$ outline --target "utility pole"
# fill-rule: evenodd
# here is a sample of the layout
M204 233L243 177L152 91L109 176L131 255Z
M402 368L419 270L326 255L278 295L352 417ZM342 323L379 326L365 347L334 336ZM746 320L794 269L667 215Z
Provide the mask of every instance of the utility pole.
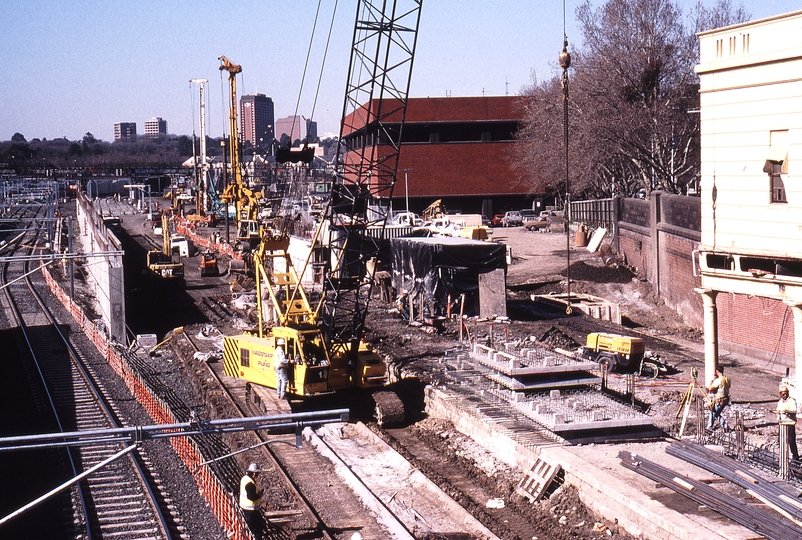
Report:
M414 169L410 168L405 168L403 170L405 178L405 197L406 211L408 215L408 219L409 217L409 211L408 188L408 172L410 171L414 171Z

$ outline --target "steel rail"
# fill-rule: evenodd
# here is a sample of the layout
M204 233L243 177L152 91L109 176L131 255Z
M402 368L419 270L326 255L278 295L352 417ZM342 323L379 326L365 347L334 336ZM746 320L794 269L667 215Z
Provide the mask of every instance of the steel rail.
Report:
M802 503L796 502L799 492L787 484L778 484L763 480L750 469L733 459L711 451L703 447L685 442L676 442L666 447L666 453L674 456L717 475L745 489L753 491L772 504L777 506L797 519L802 521ZM789 496L793 498L793 504L787 500Z
M103 416L111 425L118 426L116 417L102 390L84 365L81 356L61 330L58 323L41 296L36 290L29 276L27 276L27 287L39 307L65 346L72 361L72 367L85 386L85 391L90 392L95 397L92 401L102 412ZM133 454L129 462L135 475L138 479L137 483L147 506L151 509L154 520L152 524L156 526L161 538L172 538L170 528L140 462ZM90 488L90 484L80 484L82 489L78 490L83 501L82 506L82 511L87 513L87 505L84 499L84 488ZM90 516L85 513L86 533L91 539L92 535ZM38 368L45 387L49 388L52 383L44 375L41 368ZM27 333L27 327L20 311L19 320L22 331ZM26 336L32 356L38 364L37 353ZM57 406L50 396L52 407L58 418ZM93 422L88 414L80 414L81 417ZM16 305L11 293L7 292L11 303ZM73 466L73 473L77 475L79 467ZM25 262L24 267L27 273L29 262ZM97 517L103 522L102 515L99 511ZM73 379L69 384L75 384L77 380ZM124 489L120 483L116 488ZM71 461L73 456L69 452Z
M622 451L617 455L621 460L621 465L666 487L746 527L770 540L785 540L802 539L802 528L796 527L779 518L761 511L744 503L744 501L718 491L704 483L690 478L658 464L626 451Z
M41 296L37 291L28 276L28 287L46 316L67 348L75 366L89 389L97 397L96 404L103 412L112 425L119 426L119 420L105 394L95 377L89 372L79 353L70 340L63 332L53 314L49 309ZM166 539L172 538L168 521L162 510L152 486L149 481L142 464L135 454L131 454L129 462L133 467L134 472L137 476L139 485L143 488L146 501L153 512L156 519L156 524ZM140 442L132 438L131 443ZM24 263L27 269L28 263Z
M316 510L314 506L302 492L300 488L292 478L274 452L268 446L269 440L256 431L254 435L260 443L254 446L254 448L259 447L263 449L274 466L281 474L292 491L294 496L301 502L307 512L317 521L319 530L324 536L324 540L332 538L326 529L324 521ZM228 386L224 384L220 377L208 363L204 362L208 372L215 381L226 397L229 403L241 414L245 414L245 411L239 402L232 393ZM197 353L200 350L190 336L185 333L181 335Z
M3 264L1 280L2 288L6 295L12 316L20 330L31 358L33 358L37 373L57 425L62 429L61 420L57 412L57 408L39 363L35 361L36 355L28 334L25 328L25 322L21 311L8 286L23 278L15 278L9 281L10 260L6 260ZM88 523L88 512L84 494L82 489L77 489L76 494L84 523ZM73 475L78 475L79 466L75 462L75 458L71 452L67 452L66 457ZM9 247L12 251L19 248L26 233L19 235L10 243L3 247ZM19 515L21 511L17 510L2 520L6 522L10 517ZM87 527L87 540L91 540L93 536L91 532ZM22 277L27 278L30 274L26 269ZM31 508L30 503L24 508ZM43 501L40 497L37 504Z

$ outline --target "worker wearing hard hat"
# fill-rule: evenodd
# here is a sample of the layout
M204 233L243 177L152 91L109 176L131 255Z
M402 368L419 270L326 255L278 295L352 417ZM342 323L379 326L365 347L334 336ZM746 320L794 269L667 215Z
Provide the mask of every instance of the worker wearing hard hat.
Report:
M274 352L274 366L277 376L277 394L279 399L283 399L284 397L288 381L288 373L289 363L284 349L285 347L285 340L281 338L276 339L276 344Z
M247 469L245 475L241 478L240 487L239 503L245 517L246 522L251 532L258 536L261 531L261 516L259 510L260 501L262 493L259 489L255 482L260 470L256 463L251 463Z
M786 385L781 385L779 389L780 398L775 411L777 413L780 430L784 430L788 447L790 451L792 459L799 461L799 456L796 439L796 424L798 408L796 400L790 396L789 387Z

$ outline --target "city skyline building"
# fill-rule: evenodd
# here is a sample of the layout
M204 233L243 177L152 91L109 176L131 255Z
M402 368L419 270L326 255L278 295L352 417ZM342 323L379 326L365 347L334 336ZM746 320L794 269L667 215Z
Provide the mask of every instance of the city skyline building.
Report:
M240 100L240 136L243 142L248 141L253 147L268 150L272 154L274 136L274 104L272 98L259 93L242 96Z
M163 136L167 134L167 122L160 117L154 117L149 120L145 121L145 136L151 138L157 138Z
M136 138L137 135L136 124L135 122L119 122L114 124L114 141L123 139Z
M276 138L280 140L285 135L289 135L291 143L297 141L303 142L306 139L309 143L317 141L317 122L307 119L300 115L295 115L282 118L276 120L275 129Z

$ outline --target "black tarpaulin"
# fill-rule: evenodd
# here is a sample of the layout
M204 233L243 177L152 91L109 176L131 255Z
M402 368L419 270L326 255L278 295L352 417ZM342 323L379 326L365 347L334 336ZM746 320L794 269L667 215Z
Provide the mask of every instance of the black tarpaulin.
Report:
M391 239L393 282L397 295L406 290L410 298L419 299L422 293L425 313L430 316L440 316L445 315L449 297L455 306L463 293L465 296L465 309L464 314L470 316L478 314L479 302L478 287L478 275L500 269L506 269L506 246L498 243L472 240L454 237L405 237Z

